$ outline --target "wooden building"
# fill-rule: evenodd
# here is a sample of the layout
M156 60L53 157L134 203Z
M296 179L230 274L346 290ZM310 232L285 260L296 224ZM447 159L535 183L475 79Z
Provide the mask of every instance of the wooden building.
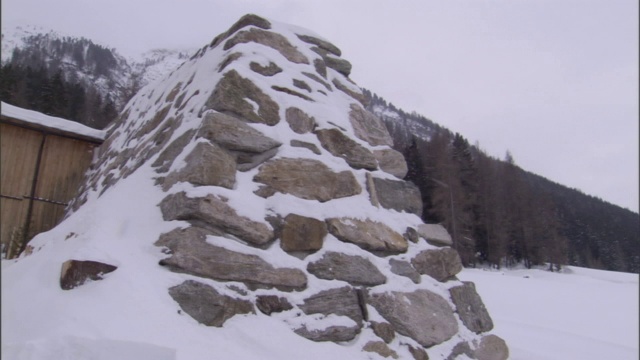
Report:
M104 132L77 123L2 103L0 121L0 243L2 247L2 255L8 258L17 256L34 236L55 227L63 218L66 206L77 194L85 175L92 161L94 149L104 141Z

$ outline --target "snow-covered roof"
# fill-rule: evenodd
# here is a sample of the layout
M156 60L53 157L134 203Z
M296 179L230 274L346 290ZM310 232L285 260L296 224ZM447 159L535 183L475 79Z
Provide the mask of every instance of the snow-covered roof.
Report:
M39 112L25 109L2 102L1 109L2 121L14 124L52 133L91 141L100 143L104 141L106 132L102 130L94 129L73 121L57 117L50 116Z

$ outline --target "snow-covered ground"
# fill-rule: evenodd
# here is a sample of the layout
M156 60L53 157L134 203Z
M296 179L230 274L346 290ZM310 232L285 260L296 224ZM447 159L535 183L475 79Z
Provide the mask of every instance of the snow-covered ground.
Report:
M553 273L543 270L504 270L466 269L458 276L461 280L474 282L494 321L495 327L494 333L505 339L510 348L511 360L626 360L639 358L639 276L635 274L603 271L567 266L561 273Z
M510 346L511 360L630 360L639 358L639 331L638 274L633 274L601 271L567 266L561 274L540 270L505 270L465 269L458 275L461 280L474 282L493 318L495 326L494 333L505 339ZM258 314L259 319L248 317L239 317L228 322L223 329L212 329L208 340L193 333L183 333L182 341L196 343L210 341L218 343L219 352L212 359L314 359L339 358L348 353L353 359L380 358L358 352L355 346L350 349L331 343L314 343L297 336L281 322ZM5 343L6 336L13 331L3 322L2 358L18 360L81 359L147 359L149 355L154 359L186 359L190 356L183 351L144 342L96 338L88 333L86 337L68 335L38 339L19 343ZM150 321L146 332L158 333L158 322ZM50 326L45 318L35 319L22 319L28 322L39 321ZM2 260L3 269L12 264L12 260ZM23 314L43 315L36 311L24 311ZM101 315L110 317L109 310ZM183 350L191 348L185 343Z

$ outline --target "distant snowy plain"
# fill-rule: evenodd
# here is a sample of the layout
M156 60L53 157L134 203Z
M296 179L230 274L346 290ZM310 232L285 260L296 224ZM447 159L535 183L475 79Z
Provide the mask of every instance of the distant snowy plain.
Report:
M466 269L457 276L464 281L473 281L494 321L494 333L506 340L510 350L510 360L628 360L639 359L639 275L635 274L595 270L568 266L558 273L537 269L504 270Z

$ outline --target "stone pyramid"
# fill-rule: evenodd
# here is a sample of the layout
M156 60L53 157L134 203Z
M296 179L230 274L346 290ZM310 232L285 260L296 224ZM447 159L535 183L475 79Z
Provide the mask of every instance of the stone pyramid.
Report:
M146 264L149 273L159 273L167 279L161 294L178 310L175 316L193 318L193 326L223 327L233 317L271 316L281 320L291 331L314 342L334 342L346 347L356 346L374 358L454 359L458 356L482 360L508 358L505 341L490 333L494 325L472 283L458 281L455 276L462 268L458 253L450 247L451 239L441 226L421 223L422 200L416 186L402 179L408 170L402 154L392 149L393 142L382 121L365 109L363 93L349 77L351 65L336 46L307 30L247 14L165 78L143 88L128 104L100 148L80 196L73 203L74 216L86 216L90 208L114 206L136 208L126 225L98 227L116 242L130 241L132 248L142 249L152 255L136 260ZM132 258L116 254L88 257L80 244L91 236L81 229L64 235L79 244L63 265L61 286L73 293L88 279L105 279L92 285L99 287L126 273ZM110 199L121 199L126 191L127 205ZM91 221L109 223L97 215Z

